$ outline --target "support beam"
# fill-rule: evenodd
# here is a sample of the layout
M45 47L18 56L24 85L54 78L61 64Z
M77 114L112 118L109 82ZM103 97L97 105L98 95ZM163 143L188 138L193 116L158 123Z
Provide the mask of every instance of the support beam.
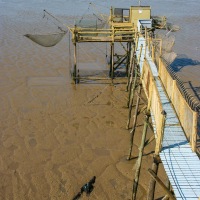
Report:
M132 47L131 53L130 66L130 72L131 70L128 82L127 89L129 91L129 95L127 105L128 108L130 108L131 97L132 97L134 92L135 92L137 77L138 76L137 69L137 65L135 65L135 53L132 51L134 51ZM133 77L134 75L134 79ZM132 104L131 105L132 107Z
M112 80L113 83L114 73L114 43L109 44L111 45L110 61L110 76Z
M133 183L133 189L132 196L132 200L136 200L137 189L138 187L140 172L142 161L143 152L145 144L146 137L148 126L150 116L151 115L147 112L145 116L145 121L143 131L142 137L141 144L139 148L139 152L138 159L136 163L136 167L135 176Z
M133 104L135 91L136 87L137 78L138 74L137 76L137 70L135 65L135 74L133 83L131 84L132 86L130 91L129 92L129 96L127 104L127 106L129 109L128 115L128 119L126 129L129 129L130 121L131 117L132 107ZM137 113L138 115L138 110Z
M75 41L74 43L74 63L73 76L74 83L76 84L77 70L77 45Z
M154 200L154 196L155 190L156 182L154 178L151 178L149 184L148 192L147 196L147 200ZM152 166L152 170L155 174L156 176L158 172L158 168L159 166L160 160L158 156L154 155Z
M152 169L148 169L148 171L154 180L157 181L160 186L164 191L164 192L168 193L167 194L172 200L176 200L176 198L174 196L168 189L160 179L153 171Z
M133 126L131 131L130 134L131 134L130 139L130 144L129 151L128 155L127 160L130 160L132 152L133 144L134 135L136 126L137 118L138 114L138 111L140 99L138 96L137 101L135 111L133 122ZM141 82L138 89L138 92L140 95L141 91Z
M161 125L160 131L159 129L157 132L157 137L156 141L155 154L158 155L159 155L160 151L161 151L163 138L164 134L164 131L166 119L166 112L163 110L161 114L162 114Z

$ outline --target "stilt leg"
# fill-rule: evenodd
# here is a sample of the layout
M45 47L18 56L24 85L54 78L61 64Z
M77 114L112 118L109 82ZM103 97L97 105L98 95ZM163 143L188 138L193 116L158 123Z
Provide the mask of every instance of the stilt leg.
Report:
M135 200L136 198L137 191L139 180L140 172L142 161L143 152L145 143L146 137L148 126L150 114L148 113L146 113L145 117L145 121L143 131L141 143L139 150L138 160L137 161L136 166L135 177L133 183L132 200Z
M132 151L133 143L133 141L135 130L137 120L138 112L139 104L140 100L139 96L138 96L136 105L134 117L133 121L133 125L132 129L130 133L131 134L130 139L130 144L129 153L127 159L128 160L130 160ZM141 87L142 87L140 83L138 90L139 95L141 92Z
M148 193L147 200L154 200L154 196L155 190L156 182L152 177L149 183ZM158 156L154 156L153 161L152 168L153 172L157 175L159 164L159 160Z
M77 46L75 41L74 46L74 63L73 76L74 83L76 84L77 70L77 51L76 46Z

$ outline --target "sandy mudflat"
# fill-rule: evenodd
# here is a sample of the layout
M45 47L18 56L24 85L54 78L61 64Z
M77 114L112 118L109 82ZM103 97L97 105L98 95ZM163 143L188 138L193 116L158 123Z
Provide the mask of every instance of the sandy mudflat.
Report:
M22 15L27 16L27 12L17 12L17 16L22 16L25 21L15 19L15 13L8 13L4 10L0 22L0 100L1 104L0 121L0 200L16 200L71 199L79 191L82 186L94 176L97 177L94 190L89 197L83 196L82 199L117 200L126 200L131 199L132 182L134 175L134 166L140 142L144 115L139 116L138 127L135 137L133 159L127 163L126 158L129 147L129 131L125 130L127 116L129 112L125 109L127 93L125 91L125 84L121 83L111 86L108 82L84 83L76 86L71 84L69 59L68 54L68 39L66 38L59 44L52 48L45 48L38 46L22 35L33 29L35 23ZM94 46L80 46L78 52L82 64L81 73L90 69L95 75L94 67L100 71L106 71L105 58L105 53L100 53L105 47L99 43L98 49ZM145 148L138 195L137 200L145 199L149 181L149 176L146 169L152 165L152 153L155 144L153 142ZM196 83L195 87L199 88L199 68L195 65L193 69L196 69L195 73L191 73L191 68L183 68L191 75L192 83ZM164 194L158 186L155 199L159 199ZM164 171L161 165L159 172L162 180L166 179ZM153 134L149 131L147 137L148 138ZM8 4L7 12L12 5ZM35 15L31 10L28 14ZM21 9L19 3L16 9ZM15 6L17 2L13 2Z

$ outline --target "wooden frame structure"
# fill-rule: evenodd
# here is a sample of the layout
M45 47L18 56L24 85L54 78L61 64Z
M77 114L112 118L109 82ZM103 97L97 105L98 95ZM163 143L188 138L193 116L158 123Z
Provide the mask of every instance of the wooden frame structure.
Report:
M136 37L137 31L134 27L134 24L129 22L128 19L129 20L128 16L125 16L126 22L117 22L115 21L115 17L113 14L113 8L111 8L110 12L111 14L109 20L109 24L110 28L108 29L85 28L77 27L76 24L74 28L70 28L70 30L72 34L72 41L74 45L74 58L73 79L75 84L77 83L77 79L81 77L77 77L77 43L96 42L105 42L110 43L110 66L109 75L113 81L114 77L114 72L122 63L126 62L126 74L128 74L128 72L130 61L130 57L132 49L131 47L134 42ZM127 48L125 49L126 53L122 56L115 54L115 43L127 43ZM118 61L114 62L114 61L114 57L116 57Z

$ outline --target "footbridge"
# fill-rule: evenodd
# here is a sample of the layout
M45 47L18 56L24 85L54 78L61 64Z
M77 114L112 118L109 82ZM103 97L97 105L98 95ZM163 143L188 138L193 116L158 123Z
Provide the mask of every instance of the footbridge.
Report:
M157 63L152 54L153 51L150 52L147 40L140 34L136 52L137 58L139 61L139 65L143 87L147 97L151 104L150 108L153 121L154 132L156 139L156 146L155 155L159 155L160 157L174 192L176 199L185 200L192 200L199 199L200 195L200 160L196 153L197 121L198 113L189 106L189 104L183 96L176 81L170 75L161 57L158 58Z

